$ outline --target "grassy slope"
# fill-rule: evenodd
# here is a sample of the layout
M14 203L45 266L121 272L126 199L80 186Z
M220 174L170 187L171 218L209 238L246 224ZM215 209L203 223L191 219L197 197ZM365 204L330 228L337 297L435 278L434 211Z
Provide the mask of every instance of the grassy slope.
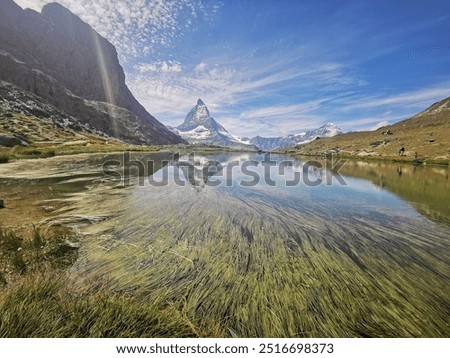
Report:
M432 106L423 112L413 117L390 126L383 127L375 131L355 132L348 133L329 138L321 138L305 145L290 149L291 152L303 155L314 155L335 154L342 157L350 157L384 159L393 160L412 161L417 151L419 159L429 163L449 164L450 158L450 99L446 99ZM397 152L401 147L405 147L405 156L399 156ZM391 130L392 135L383 135L382 131Z
M130 145L114 138L104 137L90 133L83 132L79 132L66 128L60 128L54 125L51 120L45 120L32 116L28 116L14 112L0 112L0 135L19 135L25 137L31 143L28 147L22 146L18 146L11 148L0 146L0 164L4 163L17 159L23 159L44 158L62 155L66 155L86 153L105 153L129 151L152 152L156 152L161 150L184 153L197 151L202 152L228 151L233 152L239 152L239 150L228 148L209 146L183 145L155 146L150 146Z
M50 120L45 120L32 116L28 116L18 113L11 112L0 114L0 134L7 135L19 135L25 137L32 144L28 147L18 146L10 148L0 146L0 163L14 159L31 158L43 158L58 155L121 151L129 150L136 151L157 151L161 148L158 146L139 146L129 145L116 139L104 137L90 133L82 132L78 132L68 128L59 128Z

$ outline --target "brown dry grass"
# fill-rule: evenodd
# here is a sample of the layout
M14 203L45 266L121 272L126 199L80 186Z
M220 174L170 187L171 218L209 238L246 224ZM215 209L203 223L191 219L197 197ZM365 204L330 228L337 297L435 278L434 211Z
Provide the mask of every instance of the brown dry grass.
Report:
M112 138L104 137L90 133L84 132L78 132L71 129L58 127L50 120L46 120L13 112L9 112L0 114L0 134L7 135L19 135L27 139L31 144L27 147L21 146L17 146L13 148L0 147L0 156L5 162L16 159L43 158L59 155L66 155L84 153L95 153L129 151L146 151L150 152L159 151L161 147L157 146L148 146L130 145L119 140Z

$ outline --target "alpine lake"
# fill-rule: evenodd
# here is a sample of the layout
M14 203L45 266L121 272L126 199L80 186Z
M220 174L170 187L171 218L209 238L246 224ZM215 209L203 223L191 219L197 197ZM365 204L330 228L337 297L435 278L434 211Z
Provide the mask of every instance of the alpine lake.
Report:
M450 305L450 168L375 161L332 161L320 159L250 153L222 153L181 156L163 152L96 155L81 155L34 160L26 160L0 165L0 197L5 200L5 208L0 210L0 225L6 228L32 224L45 228L60 226L69 227L81 237L80 256L68 272L76 286L97 280L105 281L111 289L135 295L144 300L162 299L180 310L195 324L231 337L448 337Z

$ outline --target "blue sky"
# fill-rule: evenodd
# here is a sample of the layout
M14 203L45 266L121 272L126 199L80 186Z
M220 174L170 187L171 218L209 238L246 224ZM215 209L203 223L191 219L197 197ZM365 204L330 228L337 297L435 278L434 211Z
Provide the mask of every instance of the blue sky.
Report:
M198 98L203 98L213 116L233 134L241 136L279 136L314 128L328 122L335 122L345 131L371 129L401 120L450 95L450 0L411 1L397 0L350 1L226 0L169 0L163 1L133 0L60 0L63 4L91 25L117 47L130 89L142 104L162 123L174 126L181 123ZM19 5L39 10L47 0L16 0Z

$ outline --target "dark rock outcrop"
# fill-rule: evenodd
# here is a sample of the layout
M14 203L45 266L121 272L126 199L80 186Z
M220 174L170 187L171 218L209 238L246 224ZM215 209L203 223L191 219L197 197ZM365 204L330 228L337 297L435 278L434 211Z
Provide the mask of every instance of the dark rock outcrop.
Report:
M23 146L28 146L29 143L26 140L26 139L20 136L12 136L4 135L0 134L0 146L13 147L18 145Z
M0 79L38 96L44 104L50 104L78 120L82 124L87 124L104 133L132 143L145 144L163 144L186 143L183 139L169 130L146 111L135 98L126 85L124 72L119 62L115 47L93 30L90 26L59 4L53 3L44 6L41 13L28 9L24 10L11 0L1 0L0 5Z

